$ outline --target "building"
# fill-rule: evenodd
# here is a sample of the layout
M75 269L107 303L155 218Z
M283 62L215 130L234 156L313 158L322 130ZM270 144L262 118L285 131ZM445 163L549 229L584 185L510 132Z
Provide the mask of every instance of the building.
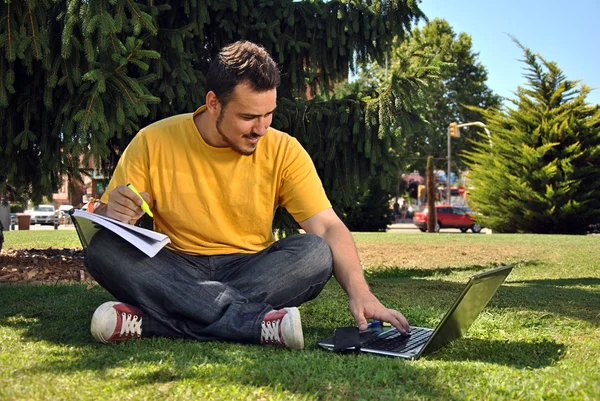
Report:
M105 186L105 178L95 166L93 157L90 157L86 167L81 169L81 181L74 179L69 180L68 175L63 175L62 184L58 191L52 194L52 202L56 208L62 205L71 205L75 207L81 207L92 198L96 199L101 197L104 192Z

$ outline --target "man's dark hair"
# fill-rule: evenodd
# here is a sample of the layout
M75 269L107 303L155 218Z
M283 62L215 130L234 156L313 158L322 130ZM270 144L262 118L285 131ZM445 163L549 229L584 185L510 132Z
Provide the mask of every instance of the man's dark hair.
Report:
M277 88L280 82L280 72L276 64L266 50L261 46L248 41L239 41L222 48L216 58L212 63L206 76L206 90L214 92L223 106L227 104L236 86L241 83L247 83L255 91L262 92Z

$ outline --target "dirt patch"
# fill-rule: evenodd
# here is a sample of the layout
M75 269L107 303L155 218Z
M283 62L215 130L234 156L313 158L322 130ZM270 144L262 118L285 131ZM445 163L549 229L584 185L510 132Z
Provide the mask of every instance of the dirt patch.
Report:
M79 282L90 282L92 279L85 269L83 262L83 253L81 249L74 248L56 249L51 248L49 249L8 249L0 251L0 283L7 282L25 282L33 284L50 283Z
M458 247L454 244L440 245L422 243L424 244L410 244L410 248L403 248L399 245L383 244L357 244L361 262L366 269L393 268L412 268L431 269L451 266L455 267L493 264L498 263L507 263L534 259L538 257L531 247L523 246L489 245L477 247Z

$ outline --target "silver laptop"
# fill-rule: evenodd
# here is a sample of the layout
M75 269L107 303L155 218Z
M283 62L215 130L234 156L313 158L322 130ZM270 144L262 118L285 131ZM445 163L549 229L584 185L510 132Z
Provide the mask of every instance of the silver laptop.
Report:
M380 325L359 333L360 341L360 352L372 353L409 359L416 359L425 354L433 352L453 340L463 336L505 280L513 266L506 266L472 276L462 292L450 309L445 315L435 329L411 326L411 335L403 335L394 328L385 327ZM333 351L335 336L318 342L321 347Z

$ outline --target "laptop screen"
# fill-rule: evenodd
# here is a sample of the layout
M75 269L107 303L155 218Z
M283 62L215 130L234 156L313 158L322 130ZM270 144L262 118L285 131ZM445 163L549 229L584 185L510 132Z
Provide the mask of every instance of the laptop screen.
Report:
M507 266L477 275L473 276L453 306L444 317L429 341L425 346L427 353L434 351L449 342L464 335L473 322L485 307L496 292L498 287L500 287L513 267Z

